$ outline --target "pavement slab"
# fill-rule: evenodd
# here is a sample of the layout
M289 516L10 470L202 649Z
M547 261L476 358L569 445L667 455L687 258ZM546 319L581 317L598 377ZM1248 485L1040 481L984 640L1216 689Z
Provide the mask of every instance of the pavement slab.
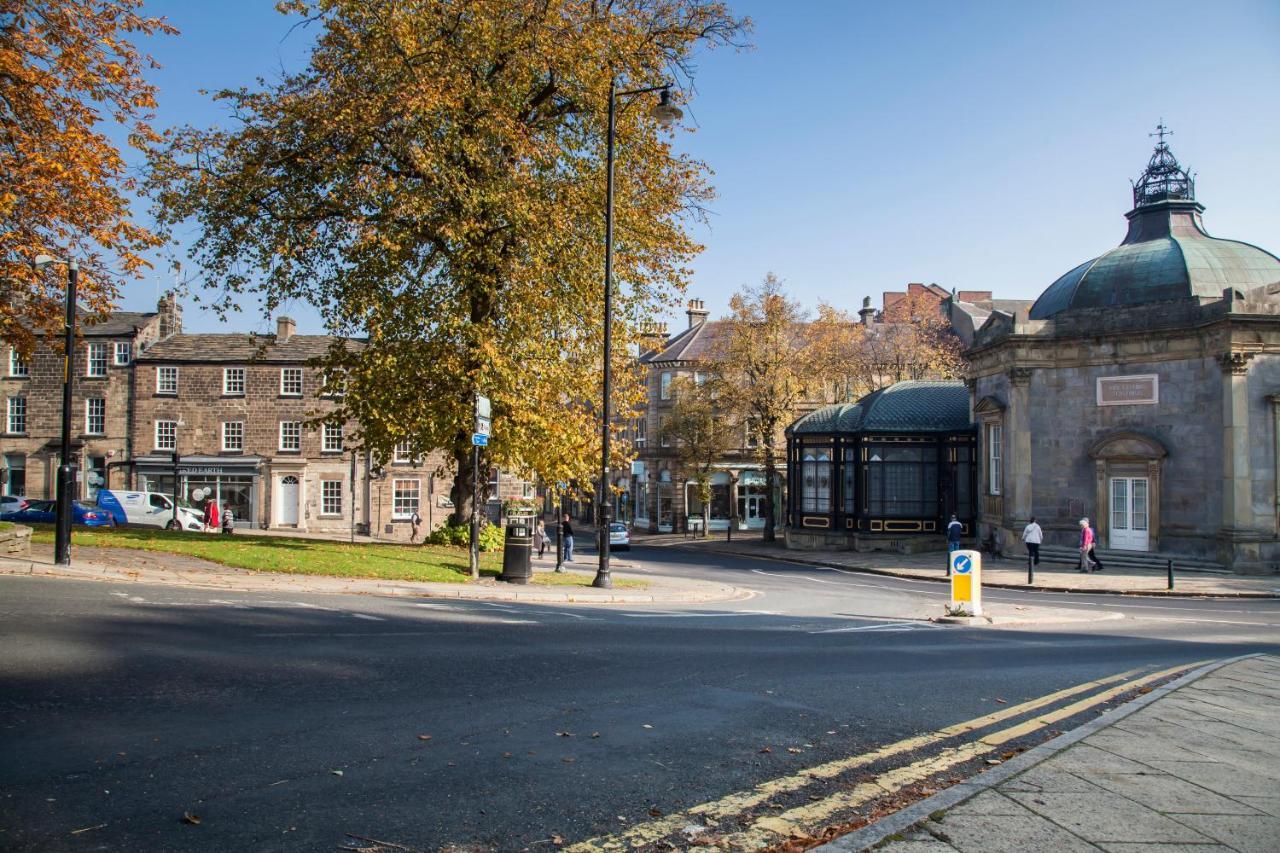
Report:
M1119 709L1061 737L1062 747L1051 742L1010 762L1027 761L1010 776L997 774L986 784L980 775L963 783L975 795L958 802L944 793L911 806L913 812L930 818L888 840L872 825L827 845L829 851L934 849L929 841L941 841L959 851L1101 850L1128 853L1143 851L1238 851L1276 853L1280 846L1280 732L1252 726L1257 719L1275 720L1280 704L1271 696L1274 679L1280 675L1280 656L1256 655L1208 665ZM1209 695L1215 703L1198 701Z

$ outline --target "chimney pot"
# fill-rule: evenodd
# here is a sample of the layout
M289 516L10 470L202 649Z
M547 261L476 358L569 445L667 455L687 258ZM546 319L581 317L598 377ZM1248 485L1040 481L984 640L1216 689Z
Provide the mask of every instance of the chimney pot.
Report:
M688 327L691 328L701 322L705 321L709 314L705 307L704 301L700 299L690 299L688 303L687 318L688 316Z
M287 343L296 332L296 324L293 319L285 316L281 316L277 318L277 327L276 344L282 344Z

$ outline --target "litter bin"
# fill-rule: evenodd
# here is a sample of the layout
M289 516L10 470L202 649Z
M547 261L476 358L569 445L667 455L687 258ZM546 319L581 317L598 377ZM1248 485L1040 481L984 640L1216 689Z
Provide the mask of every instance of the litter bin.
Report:
M535 521L533 517L509 517L506 526L503 560L503 570L498 579L502 581L519 584L527 584L532 576L531 556L534 525Z

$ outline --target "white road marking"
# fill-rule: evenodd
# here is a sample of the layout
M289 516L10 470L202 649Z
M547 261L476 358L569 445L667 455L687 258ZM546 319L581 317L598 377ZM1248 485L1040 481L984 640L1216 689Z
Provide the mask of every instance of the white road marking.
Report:
M1174 622L1204 623L1234 625L1276 627L1273 623L1249 621L1243 621L1212 619L1201 619L1166 617L1129 616L1129 618L1139 621Z
M828 629L816 631L809 631L810 634L823 634L857 632L901 632L908 631L938 629L940 626L929 623L900 623L896 622Z
M504 619L499 621L500 624L531 624L536 625L541 623L535 620Z
M631 618L698 618L731 617L766 615L780 615L775 611L745 610L747 611L708 613L661 612L657 613L621 613L620 615Z
M348 614L355 618L373 621L386 621L383 617L379 617L367 614L353 612L353 613Z

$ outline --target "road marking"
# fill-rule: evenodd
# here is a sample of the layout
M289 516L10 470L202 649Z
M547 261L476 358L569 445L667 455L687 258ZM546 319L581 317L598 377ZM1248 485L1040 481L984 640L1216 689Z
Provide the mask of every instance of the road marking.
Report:
M1240 621L1213 619L1202 619L1167 617L1150 617L1132 616L1130 618L1139 621L1174 622L1200 623L1250 626L1263 626L1274 627L1274 623L1247 621Z
M802 789L814 781L835 778L851 770L968 733L1107 685L1116 685L1037 719L1038 728L1155 680L1201 665L1191 662L1129 681L1138 668L1077 685L929 733L909 738L860 755L839 759L758 785L747 791L740 792L635 826L617 835L596 837L564 848L572 853L600 850L626 849L660 841L690 823L715 822L735 817L778 795ZM992 750L1017 735L1003 736L1008 732L1021 729L1025 723L967 744L949 748L938 755L880 775L874 783L864 783L851 790L803 807L805 815L822 813L824 804L833 812L848 807L847 800L861 796L871 799ZM768 830L770 837L760 839L737 836L722 837L731 849L754 849L778 842L777 834L787 837L801 818L798 809L756 822L756 826Z
M386 621L384 618L367 614L353 612L350 615L355 618L373 621Z
M924 622L891 622L878 624L826 629L818 631L809 631L808 634L824 634L858 632L902 632L907 631L941 629L940 625Z
M260 638L313 637L354 637L369 638L415 636L425 636L436 637L449 635L448 632L428 631L395 631L331 632L315 631L309 632L300 631L296 632L276 632L260 633L253 635Z
M744 610L745 611L706 613L699 612L691 613L673 612L651 613L621 613L620 615L630 618L706 618L752 616L761 615L779 615L776 611Z

